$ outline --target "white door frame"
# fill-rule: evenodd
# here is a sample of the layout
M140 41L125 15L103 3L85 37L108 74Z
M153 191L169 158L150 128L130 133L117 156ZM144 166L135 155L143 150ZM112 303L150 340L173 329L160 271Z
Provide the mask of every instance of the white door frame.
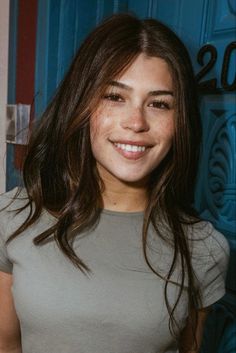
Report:
M10 0L1 0L0 9L0 194L6 190L6 140L5 135L6 113L7 96L8 88L8 61L9 39L9 24Z

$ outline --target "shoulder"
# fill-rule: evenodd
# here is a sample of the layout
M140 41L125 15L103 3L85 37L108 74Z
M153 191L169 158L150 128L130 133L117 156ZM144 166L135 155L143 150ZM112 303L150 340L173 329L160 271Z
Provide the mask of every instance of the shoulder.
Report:
M202 221L189 226L187 231L190 249L193 255L198 255L215 257L218 261L220 258L228 260L230 250L228 242L225 236L220 232L209 222L205 221Z
M30 208L28 205L29 200L25 189L17 187L9 191L0 195L0 231L6 239L12 233L26 220L30 213ZM23 210L19 213L20 208Z
M28 203L27 194L20 189L16 188L15 189L0 195L0 271L6 272L8 273L12 273L13 265L9 257L8 251L8 247L6 243L7 239L10 237L11 233L19 227L24 219L25 215L19 215L17 212L18 209L21 208ZM23 214L27 213L26 209Z
M5 209L5 210L9 211L22 207L27 204L29 200L28 197L26 189L18 187L15 187L15 188L7 192L0 194L0 212Z
M17 230L34 215L35 206L34 202L30 203L26 188L16 188L6 193L0 194L0 235L6 240ZM36 236L40 233L53 226L57 220L57 219L48 213L45 208L42 208L40 215L36 218L34 222L28 227L26 231L22 232L22 236L26 232L31 232L31 234Z
M202 300L202 306L206 307L214 303L222 297L225 293L225 284L229 258L230 250L228 242L223 234L214 228L212 224L208 222L199 222L189 227L189 239L191 258L192 264L197 281L197 285L200 289Z

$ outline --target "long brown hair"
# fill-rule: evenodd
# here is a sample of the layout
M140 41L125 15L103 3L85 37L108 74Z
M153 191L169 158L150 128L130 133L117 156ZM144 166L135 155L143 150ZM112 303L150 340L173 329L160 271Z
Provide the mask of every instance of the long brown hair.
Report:
M10 241L36 221L44 208L59 215L55 225L35 238L35 245L43 244L45 240L53 236L62 252L85 274L90 271L88 265L84 263L73 250L73 239L82 229L90 227L98 219L102 204L101 189L102 185L91 150L89 132L89 118L95 110L109 82L126 69L141 52L149 56L163 58L167 63L173 77L176 106L175 132L171 150L151 176L149 187L149 202L144 214L143 231L143 252L148 265L154 273L161 277L157 269L154 269L147 256L147 246L148 228L151 222L159 236L165 239L165 233L160 231L157 220L159 212L172 231L173 237L173 260L165 280L165 298L170 317L170 330L175 335L177 324L174 313L184 289L184 285L187 279L187 286L189 309L197 308L200 300L191 263L190 251L184 225L198 221L198 217L192 206L193 202L194 186L197 169L201 131L195 80L191 62L186 48L177 36L165 25L153 19L140 20L130 14L118 14L110 17L94 30L82 44L56 94L43 115L38 126L33 132L29 142L28 153L24 163L23 173L24 183L29 197L26 207L30 207L29 216L22 225L9 239ZM181 264L181 279L178 296L175 305L171 307L166 292L178 259ZM76 232L70 231L76 228Z

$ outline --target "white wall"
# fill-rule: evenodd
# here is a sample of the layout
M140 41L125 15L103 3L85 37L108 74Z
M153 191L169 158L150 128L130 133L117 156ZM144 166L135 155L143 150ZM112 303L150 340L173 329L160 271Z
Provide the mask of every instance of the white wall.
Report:
M6 154L5 131L5 113L7 101L8 74L8 51L9 29L9 6L10 0L1 0L0 7L0 193L4 192L6 183Z

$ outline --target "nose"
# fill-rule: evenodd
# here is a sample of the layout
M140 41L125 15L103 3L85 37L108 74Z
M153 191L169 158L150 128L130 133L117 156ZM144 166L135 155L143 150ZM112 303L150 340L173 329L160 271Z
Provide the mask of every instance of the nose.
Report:
M130 111L126 113L121 122L122 127L125 129L129 129L135 132L144 132L149 130L149 125L146 118L142 108L136 107L128 109Z

